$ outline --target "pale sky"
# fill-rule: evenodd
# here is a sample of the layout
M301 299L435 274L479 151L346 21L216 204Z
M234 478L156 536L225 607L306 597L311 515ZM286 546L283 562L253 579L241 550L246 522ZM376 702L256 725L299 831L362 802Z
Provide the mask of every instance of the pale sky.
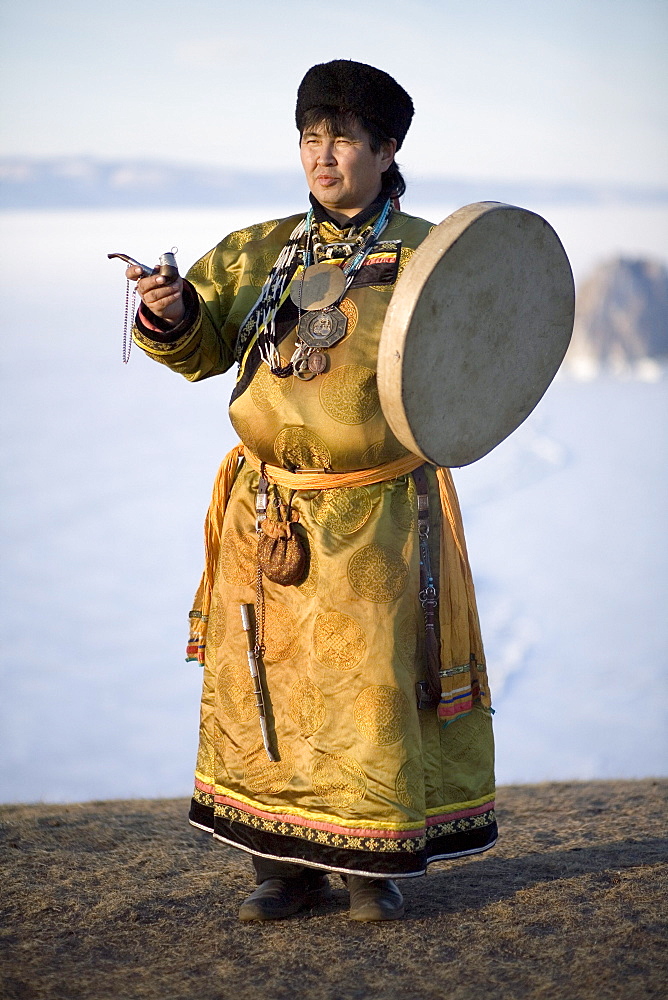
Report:
M309 65L334 58L351 58L378 66L394 75L413 97L417 116L398 160L410 175L606 182L665 186L668 181L668 3L664 0L375 0L326 4L305 0L216 0L142 2L119 0L104 4L90 0L2 0L1 96L3 155L57 156L88 155L100 158L145 158L267 170L297 167L297 137L293 115L296 86Z

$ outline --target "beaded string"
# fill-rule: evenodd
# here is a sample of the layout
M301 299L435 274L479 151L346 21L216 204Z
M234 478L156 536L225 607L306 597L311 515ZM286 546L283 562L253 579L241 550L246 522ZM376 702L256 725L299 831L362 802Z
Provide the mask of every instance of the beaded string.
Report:
M375 223L364 230L356 240L357 250L354 250L341 267L346 279L343 291L337 300L321 310L322 313L329 313L341 302L354 280L357 273L371 250L386 227L393 210L390 199L388 199ZM302 358L312 352L297 335L297 343L289 364L281 372L292 374L295 364ZM317 250L324 245L320 243L314 246L312 235L313 231L310 227L308 235L308 241L303 273L313 260L317 261ZM272 374L282 375L277 371Z
M258 299L240 326L240 333L248 335L257 330L259 354L272 370L280 368L280 357L276 345L275 317L288 281L298 246L310 226L313 213L311 209L305 218L298 223L282 249L263 286ZM242 336L242 343L247 342L247 336Z
M124 365L129 362L133 342L132 336L128 337L128 329L130 325L130 316L134 318L136 310L136 303L137 289L136 282L133 283L133 288L130 302L130 289L131 281L126 278L125 314L124 317L123 340L122 357Z
M256 329L260 356L276 377L289 377L293 372L293 357L286 366L282 366L276 342L275 318L288 281L299 245L306 235L303 266L304 272L317 256L317 248L313 242L314 214L312 207L304 219L295 228L281 251L262 288L259 298L240 326L240 333L248 335ZM341 267L347 279L344 290L338 301L322 311L330 311L347 292L364 261L388 223L393 209L389 198L375 223L361 233L356 242L359 246ZM247 343L247 336L243 336L242 342Z

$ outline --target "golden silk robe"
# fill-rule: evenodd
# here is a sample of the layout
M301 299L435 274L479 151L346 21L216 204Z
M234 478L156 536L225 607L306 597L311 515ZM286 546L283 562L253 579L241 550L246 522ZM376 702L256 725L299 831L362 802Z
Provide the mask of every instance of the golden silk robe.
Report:
M451 701L463 700L451 723L444 725L435 709L418 710L414 684L423 678L424 621L419 598L420 582L415 481L410 474L369 486L297 491L292 501L309 554L308 575L296 585L282 586L264 579L266 610L262 675L270 734L280 760L269 762L261 740L240 615L240 604L255 602L257 576L255 506L258 475L246 461L238 470L222 519L220 554L214 570L207 630L199 749L190 821L225 842L254 854L344 872L398 877L421 874L429 861L483 851L495 842L493 742L488 688L482 650L462 647L441 663L462 681ZM199 296L187 322L160 340L139 321L134 339L149 355L194 381L225 371L237 360L241 367L230 405L230 419L245 447L262 461L288 469L342 472L376 466L408 454L389 429L380 407L375 370L381 326L397 275L429 231L429 223L396 211L340 307L348 318L346 337L329 350L329 370L308 381L275 377L259 357L255 341L238 333L281 249L301 216L265 223L231 234L193 267L187 277ZM356 233L321 220L319 235L333 261L345 256ZM430 495L432 564L439 567L438 532L445 530L434 469L426 466ZM295 349L295 308L288 302L276 318L284 364ZM286 488L274 487L269 496L277 503L288 499Z

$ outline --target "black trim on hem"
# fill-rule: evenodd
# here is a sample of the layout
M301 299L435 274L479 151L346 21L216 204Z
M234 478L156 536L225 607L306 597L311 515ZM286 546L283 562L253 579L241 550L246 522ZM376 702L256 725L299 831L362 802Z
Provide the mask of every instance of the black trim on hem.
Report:
M262 831L215 815L211 807L205 806L193 799L189 816L190 822L229 844L254 855L341 872L360 873L388 877L406 877L422 875L431 861L453 859L464 855L482 852L494 846L498 835L497 821L468 831L443 835L428 840L424 849L416 852L396 851L369 851L319 844L302 838Z

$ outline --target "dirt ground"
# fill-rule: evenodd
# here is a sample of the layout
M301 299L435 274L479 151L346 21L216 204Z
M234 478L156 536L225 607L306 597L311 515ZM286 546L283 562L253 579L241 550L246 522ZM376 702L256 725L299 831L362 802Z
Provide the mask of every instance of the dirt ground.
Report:
M662 997L668 995L667 858L668 780L504 786L498 796L501 837L495 849L480 857L433 864L427 877L402 881L408 916L395 924L357 924L347 918L347 892L334 876L335 901L288 920L269 924L243 924L236 918L237 906L254 885L248 857L187 826L186 800L144 800L0 807L3 869L1 1000L283 1000L470 1000L493 997L503 1000L561 1000Z

